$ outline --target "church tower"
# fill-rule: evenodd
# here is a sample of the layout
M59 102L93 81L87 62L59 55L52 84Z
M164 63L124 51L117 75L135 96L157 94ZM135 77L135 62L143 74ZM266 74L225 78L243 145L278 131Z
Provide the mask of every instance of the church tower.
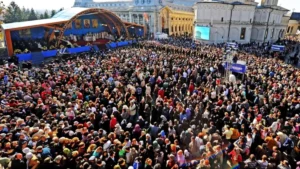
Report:
M261 3L262 6L277 6L278 4L278 0L262 0Z

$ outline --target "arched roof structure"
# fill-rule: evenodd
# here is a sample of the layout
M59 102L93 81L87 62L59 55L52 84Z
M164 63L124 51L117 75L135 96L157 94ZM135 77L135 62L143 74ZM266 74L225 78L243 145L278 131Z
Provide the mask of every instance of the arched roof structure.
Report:
M74 21L81 16L86 15L91 15L91 14L99 16L99 19L102 23L107 25L110 30L115 29L119 35L123 34L129 37L127 26L119 17L110 11L104 9L96 8L87 8L75 7L73 8L65 9L56 14L52 18L39 20L20 22L10 23L6 24L2 24L1 26L5 33L6 46L7 46L10 56L12 53L12 42L11 38L10 31L20 30L38 27L43 27L55 29L60 30L60 34L59 35L58 40L61 40L63 36L65 31L68 27ZM142 25L138 25L142 27Z

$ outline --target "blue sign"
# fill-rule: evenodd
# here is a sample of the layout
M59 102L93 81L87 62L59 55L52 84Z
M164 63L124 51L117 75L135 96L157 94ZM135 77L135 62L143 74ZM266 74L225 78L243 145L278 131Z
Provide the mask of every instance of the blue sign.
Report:
M284 52L285 48L285 46L279 45L272 45L271 50L275 51Z
M246 73L246 69L247 69L246 65L239 64L235 63L232 63L230 67L230 71L243 74ZM225 69L228 69L228 64L226 61L225 65Z
M237 43L233 43L229 42L226 44L226 47L231 47L235 49L239 48L238 47L238 44Z

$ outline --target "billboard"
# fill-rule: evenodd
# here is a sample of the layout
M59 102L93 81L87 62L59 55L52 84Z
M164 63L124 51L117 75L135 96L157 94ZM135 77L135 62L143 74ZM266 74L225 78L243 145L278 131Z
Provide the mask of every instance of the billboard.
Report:
M210 40L210 27L198 26L196 26L195 29L195 35L194 33L195 37L195 40Z

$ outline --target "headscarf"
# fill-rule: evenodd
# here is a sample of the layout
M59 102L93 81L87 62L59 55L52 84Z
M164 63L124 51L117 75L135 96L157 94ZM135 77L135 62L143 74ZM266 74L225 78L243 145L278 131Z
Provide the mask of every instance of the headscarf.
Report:
M141 132L141 129L139 124L136 124L134 130L134 132Z

